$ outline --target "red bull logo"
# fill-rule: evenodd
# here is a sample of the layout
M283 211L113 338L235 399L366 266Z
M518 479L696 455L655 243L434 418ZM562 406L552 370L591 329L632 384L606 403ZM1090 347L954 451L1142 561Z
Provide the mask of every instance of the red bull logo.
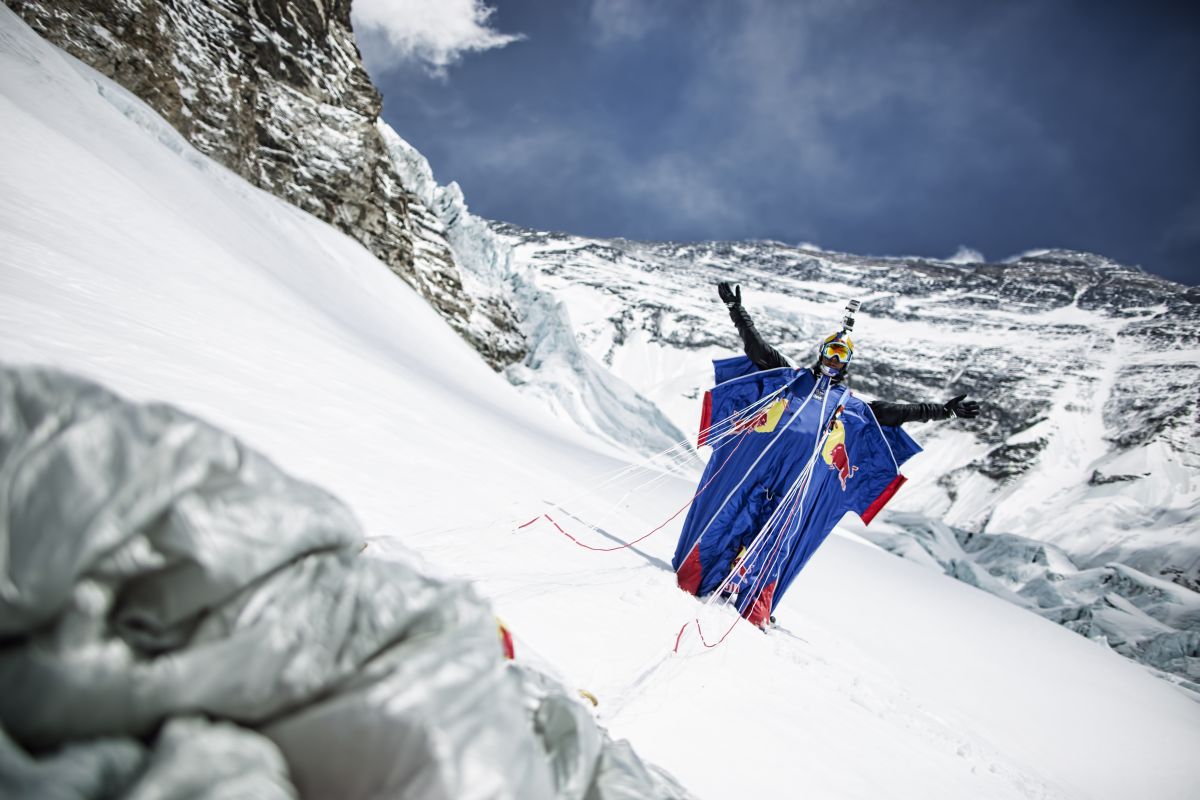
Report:
M835 420L822 448L822 457L829 466L837 472L842 490L846 490L846 483L859 468L850 464L847 450L845 444L845 430L841 420Z
M788 404L788 398L780 398L770 405L767 409L748 419L735 424L733 430L738 433L750 430L760 433L770 433L774 431L780 420Z

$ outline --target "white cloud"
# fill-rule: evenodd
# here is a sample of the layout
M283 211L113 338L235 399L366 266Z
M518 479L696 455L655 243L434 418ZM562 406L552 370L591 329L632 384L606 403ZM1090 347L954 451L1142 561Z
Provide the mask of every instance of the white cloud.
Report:
M421 63L436 74L445 74L446 68L458 61L464 54L503 47L524 37L518 35L502 33L488 26L495 9L480 0L355 0L352 7L352 19L363 58L370 70L384 70L406 62Z

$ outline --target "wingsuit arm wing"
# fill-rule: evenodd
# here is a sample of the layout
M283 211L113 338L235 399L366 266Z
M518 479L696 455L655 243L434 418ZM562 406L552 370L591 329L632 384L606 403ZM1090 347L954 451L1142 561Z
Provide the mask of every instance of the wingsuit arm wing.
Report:
M726 302L731 318L735 325L743 342L745 353L760 369L766 370L791 366L790 362L777 350L763 340L749 315L741 304L740 286L730 290L729 284L721 283L721 299Z
M979 402L965 400L966 395L960 395L943 404L933 403L901 404L884 401L876 401L869 404L879 424L886 426L897 426L907 422L919 422L944 420L954 417L973 418L979 415Z

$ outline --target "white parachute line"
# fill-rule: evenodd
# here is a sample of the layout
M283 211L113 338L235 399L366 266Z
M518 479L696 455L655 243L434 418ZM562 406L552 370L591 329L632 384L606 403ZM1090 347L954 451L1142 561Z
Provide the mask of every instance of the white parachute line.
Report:
M594 494L616 482L641 471L653 472L661 474L664 466L653 464L653 460L664 456L676 448L655 454L646 458L649 463L627 464L607 473L602 473L591 480L586 488L570 496L557 505L573 503L579 499ZM677 463L671 466L678 466ZM673 474L669 472L665 475Z
M582 523L590 529L612 538L619 538L603 529L607 528L613 530L619 529L627 520L636 522L636 518L619 507L623 504L625 498L631 492L627 492L624 496L614 503L599 509L598 518L595 523L590 523L582 518L584 511L579 509L573 511L565 508L558 504L551 504L555 507L560 509L577 522ZM715 478L715 474L705 480L695 494L678 510L669 518L650 533L658 531L694 502L696 498L711 482ZM748 428L743 427L739 432L739 437L744 437L749 434ZM724 456L724 461L718 471L720 471L732 456L733 452ZM626 544L632 544L646 537L644 536ZM665 475L659 474L656 479L663 479Z
M899 466L887 437L882 430L882 428L869 404L865 404L887 448L896 470L896 473L899 474L900 470Z
M778 532L780 546L785 542L787 530L792 524L792 519L798 519L802 525L805 504L813 473L815 458L810 461L800 479L800 486L794 502L794 508L783 522ZM782 546L772 549L765 562L760 566L755 563L760 552L754 552L752 560L749 550L746 558L748 571L754 567L759 566L754 583L750 588L751 593L755 598L761 591L761 583L770 573L779 559L784 556L785 550ZM767 542L764 537L763 546Z
M699 431L698 439L706 439L706 443L715 437L722 437L727 435L743 421L754 416L763 408L775 401L787 388L789 384L785 383L773 391L746 406L734 411L724 419L712 423ZM691 446L691 438L679 441L672 449L675 449L682 445Z
M664 450L645 457L642 463L626 465L606 474L596 477L600 482L591 484L592 490L606 486L629 473L644 469L667 469L687 463L688 459L680 459L673 454L680 452L692 459L699 458L689 438L678 441ZM740 423L756 415L762 408L775 400L786 388L786 384L778 389L749 405L735 411L725 418L700 431L700 438L708 437L707 444L719 444L738 432L737 428ZM673 459L673 463L666 465L655 464L656 459Z
M706 604L712 604L734 582L740 569L744 567L748 570L754 563L759 551L781 519L790 514L790 509L795 505L801 487L811 473L802 472L784 494L779 504L756 534L741 559L735 561L722 581L710 596Z
M795 504L797 514L801 514L806 500L816 462L816 457L821 451L831 431L832 418L826 421L825 414L831 392L823 397L820 419L822 427L818 429L821 433L816 437L811 455L798 477L789 487L775 510L746 549L746 553L733 567L715 591L712 597L717 597L731 582L743 565L748 573L755 565L755 561L773 528L783 516L783 511ZM783 554L782 548L774 553L760 569L751 590L755 590ZM843 404L848 390L843 391L835 410ZM784 527L790 525L791 512ZM739 605L742 598L739 591Z
M644 491L655 485L664 481L668 478L673 477L673 474L660 472L654 475L642 483L629 489L617 502L622 502L630 496L638 492Z
M780 502L756 535L746 550L746 554L734 565L715 591L713 596L718 596L730 583L742 565L746 565L748 570L759 550L767 540L774 527L783 516L784 512L791 507L800 495L800 488L806 486L812 472L818 450L815 448L805 466L785 492ZM823 400L821 420L823 419L826 396Z
M757 552L769 539L768 534L779 521L787 509L787 517L783 524L784 529L791 525L792 518L803 510L817 457L830 433L832 417L828 423L824 419L829 397L827 393L822 399L820 418L823 424L809 460L785 493L779 504L762 527L742 558L735 562L726 576L703 604L705 611L719 606L733 606L740 619L742 612L738 607L744 603L745 597L739 587L737 604L722 595L742 565L746 565L747 573L753 567ZM760 568L751 588L751 606L760 594L759 587L763 578L769 574L777 560L781 550L777 549L768 557L768 561ZM698 616L694 621L703 642L703 636ZM845 390L841 397L843 401L849 390ZM725 635L732 631L732 626Z
M703 440L704 445L711 446L715 449L731 437L743 431L746 422L757 417L762 410L774 402L787 387L786 383L777 389L752 403L735 411L728 416L700 430L697 440ZM694 460L699 457L689 438L673 448L686 447L686 455Z
M717 607L731 607L735 615L734 623L730 627L713 646L720 644L742 618L740 609L736 606L741 604L744 595L739 591L738 601L736 605L731 598L721 597L722 593L737 570L740 563L745 563L750 557L749 549L746 556L737 565L736 563L722 583L709 597L703 605L702 614ZM764 526L763 531L774 525L780 510L791 505L787 495L794 495L794 490L798 483L811 475L811 470L807 470L807 475L803 472L785 494L785 498L780 504ZM699 615L693 621L703 644L704 640ZM760 531L760 536L755 539L763 537Z
M801 488L811 476L814 459L810 458L808 462L785 492L779 503L746 549L746 555L739 561L739 566L751 564L758 551L767 539L769 534L775 526L784 516L799 497ZM736 566L730 572L719 588L724 588L737 570Z
M684 450L693 459L699 458L689 439L685 439L665 450L647 457L643 463L626 465L611 472L601 475L586 488L562 501L547 501L549 506L567 512L566 506L573 506L580 501L597 495L614 483L642 471L654 473L652 477L642 485L630 488L616 501L602 511L602 515L607 514L615 507L624 502L629 496L678 473L673 470L686 465L687 461L677 458L671 465L657 465L652 462L656 459L669 457L673 451ZM715 450L735 435L741 433L744 429L739 430L739 424L757 415L761 409L773 401L787 388L787 383L757 401L735 411L725 418L703 430L711 439L705 444L711 444Z
M792 382L786 382L770 392L744 407L737 409L725 418L713 423L707 428L703 429L702 432L710 432L726 423L735 423L739 420L751 416L762 408L772 403L789 388Z
M607 524L607 519L613 516L623 517L627 514L618 507L624 503L625 498L644 487L664 479L668 475L660 473L642 485L630 489L617 500L600 509L594 517L598 518L599 523L589 523L581 515L581 511L573 511L566 509L562 504L552 503L550 505L572 518L575 522L583 524L585 528L601 535L613 536L603 528L613 528L617 526L612 524ZM812 470L812 464L814 464L817 452L819 451L824 440L822 437L816 444L808 463L805 468L785 494L785 497L780 502L766 524L757 536L745 556L738 564L752 564L751 555L759 544L767 539L766 535L774 524L778 523L780 517L785 510L792 505L791 497L801 489L806 493L806 489L808 489L808 480ZM814 385L805 400L797 411L791 418L784 427L784 432L789 427L798 419L799 411L804 409L805 405L810 401L818 386ZM749 417L748 410L756 409L754 407L760 407L765 403L761 402L753 403L744 409L740 409L735 413L730 415L727 419L733 420L739 417ZM822 393L821 411L820 418L823 422L828 406L829 398L832 392ZM758 462L775 443L777 440L771 442L751 467L751 471ZM722 587L731 581L735 568L722 582ZM780 388L764 399L769 402L773 395L778 395L784 387ZM743 435L747 432L744 427L737 432ZM745 477L749 475L748 472L739 483L745 481ZM585 496L590 497L596 493L592 492ZM712 599L710 599L708 604L712 603ZM612 515L615 510L617 515ZM700 539L696 539L697 545ZM728 497L724 502L727 503Z
M844 401L850 390L845 388L832 414L827 421L824 415L825 403L822 407L822 431L814 445L814 449L805 470L806 474L802 491L798 501L798 508L801 512L799 524L803 525L803 517L802 513L811 483L811 479L816 462L816 457L822 450L830 434L839 409L844 407ZM761 590L761 583L771 572L780 559L785 559L790 552L790 543L786 543L786 538L780 537L780 547L773 549L767 560L760 568L752 591L756 599ZM785 525L791 525L790 519ZM781 545L788 544L786 549Z
M748 567L752 562L758 550L767 539L769 533L774 527L782 516L784 511L790 508L798 495L797 488L807 475L802 472L785 493L780 503L760 529L751 543L743 557L735 562L725 577L709 597L704 605L713 605L721 598L721 594L730 586L738 572L744 565Z
M729 492L718 506L693 544L693 548L698 547L703 538L731 498L740 488L761 460L782 438L782 434L799 418L800 414L811 400L815 393L817 388L823 381L828 382L827 378L822 377L814 384L808 395L789 419L787 423L757 457L738 482Z
M728 440L744 432L743 425L747 420L751 420L758 416L762 408L770 401L774 400L781 390L777 390L770 395L746 407L735 412L725 419L702 431L701 438L708 432L721 428L721 432L714 435L709 432L705 444L712 446L715 451ZM660 472L652 477L643 484L633 488L630 492L642 490L674 474ZM695 451L690 449L689 454L695 456Z

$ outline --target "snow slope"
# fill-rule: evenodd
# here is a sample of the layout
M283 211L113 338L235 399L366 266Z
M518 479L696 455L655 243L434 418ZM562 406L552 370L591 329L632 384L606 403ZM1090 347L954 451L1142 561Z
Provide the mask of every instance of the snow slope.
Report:
M694 491L687 481L666 478L628 495L629 481L598 490L595 475L620 466L575 428L555 419L490 369L420 298L352 239L251 186L197 153L137 99L38 39L5 8L0 11L0 360L58 366L86 374L135 399L160 399L183 407L242 437L297 476L320 483L348 502L373 538L366 557L392 558L394 541L414 547L434 570L472 577L519 636L518 654L550 664L570 681L597 694L602 722L703 797L1022 798L1191 797L1200 775L1200 705L1111 652L988 594L894 557L846 532L833 536L780 607L782 628L766 636L740 625L719 648L705 651L689 635L679 656L670 655L676 633L699 609L664 570L680 520L633 549L599 554L576 547L544 522L513 529L545 508L540 501L587 493L599 507L619 501L623 511L605 530L625 538L645 532L679 508ZM612 541L564 520L579 538L602 547Z

